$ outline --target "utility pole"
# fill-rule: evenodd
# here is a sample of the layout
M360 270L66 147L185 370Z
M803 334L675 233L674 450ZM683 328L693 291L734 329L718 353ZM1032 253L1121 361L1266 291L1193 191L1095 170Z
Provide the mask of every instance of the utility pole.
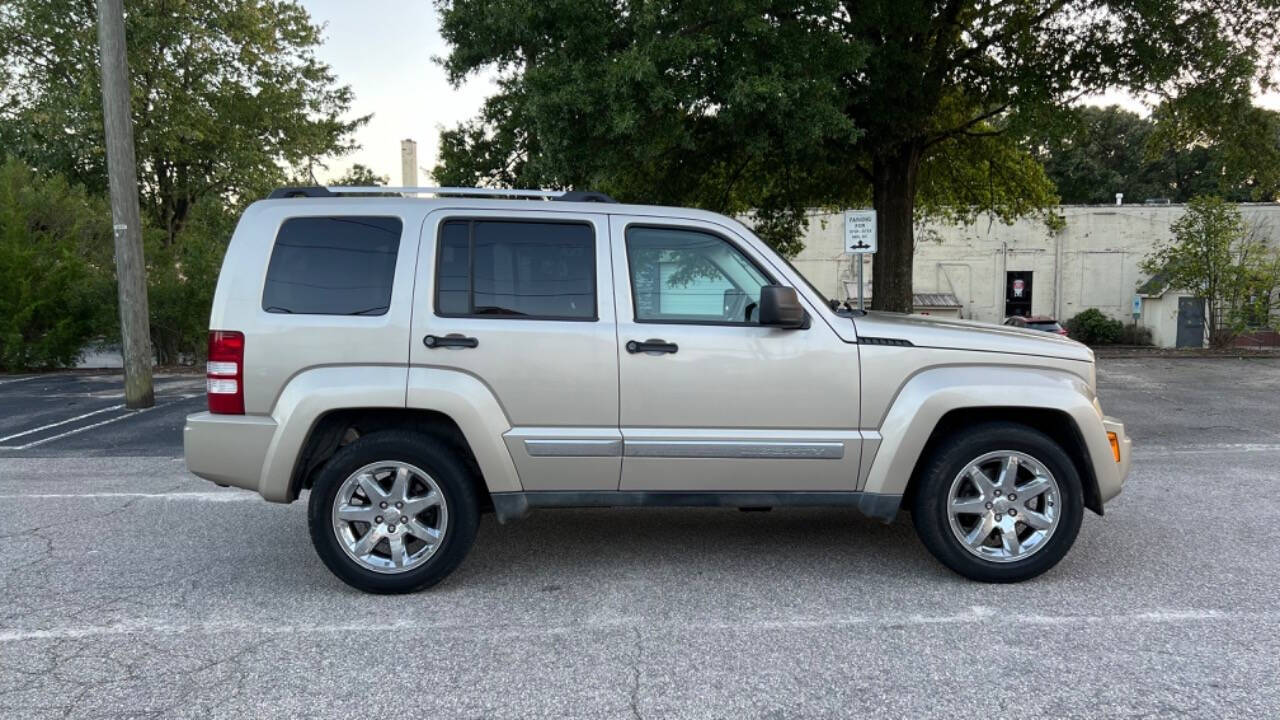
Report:
M125 403L127 408L146 408L154 405L147 291L141 234L141 227L130 99L130 82L126 58L126 45L122 0L98 0L98 31L100 50L104 123L113 227L125 382Z

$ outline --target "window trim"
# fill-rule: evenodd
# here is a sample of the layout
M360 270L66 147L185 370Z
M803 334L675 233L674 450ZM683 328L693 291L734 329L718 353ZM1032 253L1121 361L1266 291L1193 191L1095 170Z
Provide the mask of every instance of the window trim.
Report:
M758 261L738 243L723 233L698 226L662 223L635 222L624 224L622 235L623 248L627 263L626 281L628 285L632 308L632 321L638 324L705 326L745 328L768 328L758 323L734 322L703 320L663 320L642 319L638 318L638 305L632 270L632 254L628 236L630 229L673 230L698 233L712 236L728 244L741 255L767 279L771 285L784 285Z
M588 220L572 219L531 219L526 217L446 215L437 222L435 229L434 258L431 301L433 315L443 318L462 318L488 320L575 322L599 322L599 258L598 249L599 237L594 223ZM439 301L440 285L439 281L442 258L441 243L443 227L447 222L468 222L468 281L469 306L474 307L474 267L475 223L488 222L518 224L532 224L579 225L586 226L591 234L590 253L592 311L590 317L528 315L501 315L469 313L449 313L441 311Z
M386 316L394 306L396 279L400 264L400 254L404 247L406 237L405 230L406 225L404 216L393 214L346 214L320 213L309 214L286 215L277 224L262 276L262 286L259 294L258 307L261 312L274 317L287 317L291 316L308 317L380 318ZM271 280L271 264L278 247L278 242L285 225L294 220L339 219L357 219L355 218L393 220L400 224L399 235L390 280L387 306L377 313L325 313L270 310L266 302L267 287Z

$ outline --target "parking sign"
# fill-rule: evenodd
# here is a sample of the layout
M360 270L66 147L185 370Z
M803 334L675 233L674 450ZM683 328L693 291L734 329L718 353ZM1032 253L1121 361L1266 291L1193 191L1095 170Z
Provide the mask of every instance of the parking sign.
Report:
M845 253L850 254L860 254L875 253L877 248L876 221L876 215L875 210L846 210L844 214L845 234Z

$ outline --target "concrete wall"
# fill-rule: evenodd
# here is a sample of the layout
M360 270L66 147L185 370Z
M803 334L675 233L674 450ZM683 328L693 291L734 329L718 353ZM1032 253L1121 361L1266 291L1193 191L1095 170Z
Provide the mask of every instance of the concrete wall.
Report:
M1038 219L1022 219L1009 226L997 221L963 225L928 224L918 232L914 265L915 292L952 292L964 303L964 318L1001 323L1005 316L1005 272L1032 271L1032 314L1053 316L1063 321L1088 308L1096 308L1110 316L1130 323L1136 286L1148 278L1138 267L1158 241L1170 238L1170 224L1184 213L1184 205L1127 205L1119 206L1065 206L1059 209L1066 219L1065 229L1055 234ZM794 260L795 265L830 298L845 299L845 283L856 276L850 259L842 253L842 213L815 213L811 218L804 249ZM1275 243L1280 246L1280 204L1253 204L1241 206L1246 221L1262 224ZM1149 320L1155 325L1160 314L1160 337L1172 345L1177 329L1168 322L1166 305L1172 305L1176 325L1176 296ZM872 259L867 258L865 272L868 295L875 289L870 287Z

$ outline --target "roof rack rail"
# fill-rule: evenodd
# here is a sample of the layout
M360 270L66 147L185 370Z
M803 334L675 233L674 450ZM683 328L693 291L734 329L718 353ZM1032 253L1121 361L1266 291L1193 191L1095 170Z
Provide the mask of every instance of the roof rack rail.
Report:
M493 188L423 187L370 186L308 186L278 188L269 194L268 199L304 197L331 197L356 194L390 194L413 195L460 196L503 198L539 199L556 201L617 203L614 199L603 193L592 191L558 191Z

